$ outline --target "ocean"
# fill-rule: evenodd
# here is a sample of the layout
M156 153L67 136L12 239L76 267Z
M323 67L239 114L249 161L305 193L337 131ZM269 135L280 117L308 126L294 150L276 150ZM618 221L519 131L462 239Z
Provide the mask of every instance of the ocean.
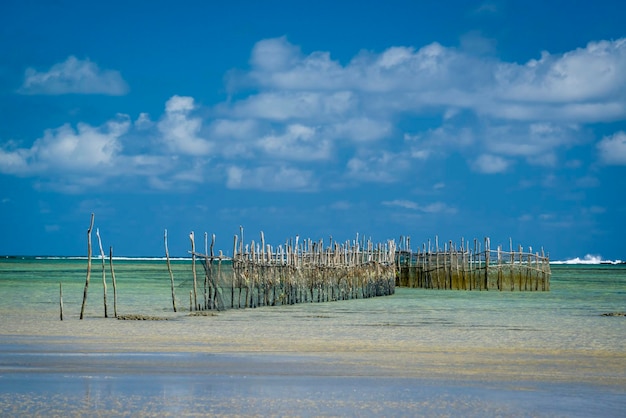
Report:
M368 299L214 311L196 317L189 314L189 293L193 286L189 260L173 261L178 312L173 313L169 276L164 259L114 259L118 315L146 315L163 320L117 320L113 318L113 288L107 261L106 266L108 318L104 318L101 260L94 259L84 320L79 320L87 262L83 258L0 258L0 416L421 416L620 417L626 410L626 316L626 266L622 264L553 265L550 292L462 291L396 288L395 295ZM64 320L60 320L60 283L62 283Z

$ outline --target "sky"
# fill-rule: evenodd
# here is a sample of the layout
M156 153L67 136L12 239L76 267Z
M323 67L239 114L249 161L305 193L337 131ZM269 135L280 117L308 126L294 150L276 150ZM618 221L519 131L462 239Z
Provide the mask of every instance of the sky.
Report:
M134 1L4 0L0 5L0 255L87 255L86 233L92 212L106 252L110 246L118 256L164 256L163 234L167 228L170 255L187 256L191 230L202 250L203 233L216 234L216 247L230 255L234 236L243 225L246 243L264 233L268 243L278 245L293 237L344 241L366 236L377 242L409 236L413 250L436 237L442 242L491 238L492 247L512 244L547 252L554 261L589 255L626 260L626 6L622 1L364 1Z

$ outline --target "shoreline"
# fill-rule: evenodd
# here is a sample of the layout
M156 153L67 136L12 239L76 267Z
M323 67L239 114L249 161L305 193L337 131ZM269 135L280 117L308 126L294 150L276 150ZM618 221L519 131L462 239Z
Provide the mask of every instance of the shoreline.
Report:
M502 343L484 338L484 330L454 336L458 339L443 347L439 338L448 337L439 332L429 333L418 326L404 327L379 324L358 325L317 317L323 315L298 315L310 308L319 309L320 305L300 305L294 309L288 308L276 313L274 307L232 311L209 317L191 317L180 314L172 321L121 321L111 318L87 318L81 321L73 319L64 321L10 317L0 328L0 369L10 373L14 365L26 373L28 369L19 367L20 359L29 358L27 363L40 371L42 366L34 366L38 362L73 367L72 361L80 363L97 358L102 364L102 370L115 367L117 359L124 357L136 360L136 365L142 365L142 359L158 358L157 363L165 363L168 358L230 357L242 360L263 358L270 363L283 360L288 364L295 364L297 359L316 365L318 371L339 374L336 370L363 376L384 376L402 378L425 378L466 380L479 379L491 382L516 380L607 385L626 390L626 352L623 341L621 346L596 348L571 346L535 347L533 339L526 339L524 330L510 332L510 337ZM325 369L324 365L330 362L339 369ZM623 318L605 318L622 323Z

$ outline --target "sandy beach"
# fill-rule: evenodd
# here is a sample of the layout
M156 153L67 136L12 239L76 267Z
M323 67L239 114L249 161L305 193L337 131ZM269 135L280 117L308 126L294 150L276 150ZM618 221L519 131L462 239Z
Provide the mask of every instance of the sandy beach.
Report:
M593 349L591 340L580 346L534 346L542 341L542 332L512 326L498 331L499 337L494 339L493 328L469 327L463 331L403 323L403 312L381 311L386 298L229 311L194 318L186 313L163 314L167 321L127 321L90 317L82 321L72 317L63 321L39 314L3 321L0 349L0 411L2 416L82 416L87 415L118 416L518 416L618 416L626 405L626 356L622 347ZM376 322L361 317L365 304L378 313Z

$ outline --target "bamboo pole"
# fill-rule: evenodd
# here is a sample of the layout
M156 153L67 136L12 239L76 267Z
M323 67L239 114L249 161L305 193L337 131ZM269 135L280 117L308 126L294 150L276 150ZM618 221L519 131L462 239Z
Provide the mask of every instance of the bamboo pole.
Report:
M488 237L486 237L485 240L485 259L484 266L485 270L484 277L485 284L484 285L485 290L489 290L489 283L488 279L489 275L489 269L490 247L490 241Z
M474 245L473 252L471 256L471 270L472 268L471 277L471 283L470 290L475 290L477 287L480 291L479 282L477 276L478 272L477 263L479 262L478 245L478 240L474 237Z
M205 266L204 284L203 289L204 290L203 294L204 296L202 306L202 310L211 309L211 305L210 298L211 298L209 286L209 278L210 272L209 274L210 267L208 253L208 234L206 231L204 234L204 244L205 250L204 254Z
M234 237L233 248L232 269L231 292L231 308L235 308L234 307L235 283L237 270L237 245L238 237L235 233Z
M435 239L435 244L436 250L435 248L436 254L435 252L436 264L437 286L437 290L442 288L441 284L440 275L439 267L440 269L439 260L439 253L438 240L438 236L436 236Z
M105 261L105 257L104 253L99 232L99 228L96 228L96 236L98 241L101 259L102 265L102 273L103 291L104 313L104 317L108 319L107 304L107 293Z
M64 318L63 311L63 295L62 286L62 282L59 282L60 301L60 320L63 321L63 316Z
M189 235L191 243L192 268L193 282L193 310L197 310L198 306L197 301L197 280L195 260L195 244L194 233L192 230Z
M111 273L112 281L114 296L114 316L116 319L118 315L117 312L117 294L116 279L114 271L113 262L113 253L112 246L110 246L109 259L110 269Z
M244 247L244 231L243 226L240 225L240 253L243 257L244 251L243 252Z
M223 255L222 250L219 251L218 265L217 278L216 282L218 285L221 281L222 272L221 271ZM223 297L222 299L222 304L224 307L224 309L226 309L226 305L223 300Z
M174 312L177 312L175 294L174 276L172 270L170 260L169 252L168 248L167 229L165 229L164 236L164 242L165 248L166 260L168 271L170 277L171 289L172 303Z
M515 287L515 278L514 274L515 264L515 255L512 244L512 239L510 236L510 262L509 273L511 284L511 291L514 291Z
M94 213L92 213L91 218L90 225L87 232L88 250L88 258L87 267L86 280L84 288L83 298L81 308L80 317L81 321L84 317L84 313L86 305L89 284L91 271L92 244L91 243L91 232L93 227L94 221Z
M498 290L502 291L503 290L503 286L502 265L502 257L501 253L502 249L501 245L498 245L497 250L497 260L498 264L497 271L497 282Z
M216 236L213 233L210 246L210 255L209 274L210 296L210 303L209 305L210 309L217 309L217 296L218 288L217 290L218 282L213 273L214 249Z

